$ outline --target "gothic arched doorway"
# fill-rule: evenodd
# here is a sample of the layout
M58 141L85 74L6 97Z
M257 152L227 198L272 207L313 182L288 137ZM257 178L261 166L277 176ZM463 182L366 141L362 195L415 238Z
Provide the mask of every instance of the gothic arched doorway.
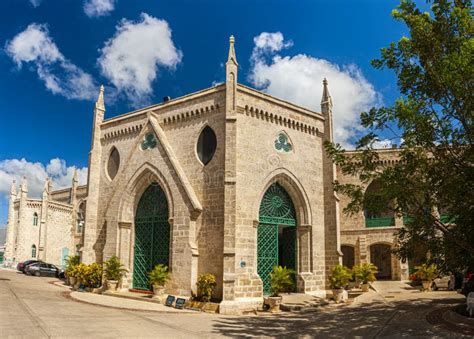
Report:
M153 269L155 265L162 264L169 266L170 236L170 226L168 222L168 204L165 193L158 184L152 183L145 191L140 198L135 215L135 232L134 255L133 284L133 288L147 290L151 288L148 277L148 273Z
M275 265L282 266L296 270L296 262L297 258L296 247L296 212L291 198L281 185L274 183L266 191L260 205L259 214L259 225L257 229L257 272L262 280L264 294L270 293L270 273Z
M370 260L378 269L378 273L376 273L376 279L392 279L392 264L391 266L392 261L391 246L386 244L375 244L370 246Z

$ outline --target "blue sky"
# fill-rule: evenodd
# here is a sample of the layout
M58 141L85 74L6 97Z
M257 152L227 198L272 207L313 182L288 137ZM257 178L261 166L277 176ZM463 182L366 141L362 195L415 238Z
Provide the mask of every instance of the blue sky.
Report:
M93 103L100 84L106 85L106 118L112 117L144 105L159 102L163 96L177 97L224 81L223 65L226 61L229 35L235 35L237 56L239 64L239 82L318 110L322 78L328 77L335 108L340 142L350 146L357 134L356 119L358 112L373 105L390 104L398 95L393 72L374 70L369 61L379 55L379 49L400 38L406 31L405 27L391 18L390 12L399 2L390 0L267 1L92 0L1 0L0 5L0 193L4 196L9 190L11 180L27 174L32 194L39 194L44 176L52 176L56 187L67 185L75 167L81 170L81 181L85 178L90 140ZM6 221L6 201L4 198L0 214L0 225ZM134 38L134 43L127 42L127 37ZM45 81L58 81L48 86ZM45 41L38 44L37 38ZM120 56L125 53L125 62Z

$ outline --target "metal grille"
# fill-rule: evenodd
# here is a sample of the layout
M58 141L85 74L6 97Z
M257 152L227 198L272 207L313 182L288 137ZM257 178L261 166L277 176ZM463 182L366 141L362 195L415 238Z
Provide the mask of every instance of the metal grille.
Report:
M153 269L155 265L162 264L169 266L169 257L170 227L168 221L168 206L165 194L159 185L153 183L144 193L139 202L136 214L135 223L134 269L133 280L133 286L137 289L150 289L150 284L148 278L148 273Z
M265 294L270 293L270 273L273 269L273 267L278 265L278 226L274 225L259 224L257 231L258 244L257 251L257 272L262 280L263 284L263 290Z
M275 183L268 188L261 202L259 212L259 220L261 223L294 226L296 225L296 214L294 206L290 197L286 191L277 183Z
M260 205L259 216L260 223L257 232L257 272L262 280L264 294L270 294L270 274L274 266L281 265L289 268L296 269L296 226L296 212L292 200L286 191L277 183L271 185L265 193ZM280 238L279 235L279 225L284 226Z

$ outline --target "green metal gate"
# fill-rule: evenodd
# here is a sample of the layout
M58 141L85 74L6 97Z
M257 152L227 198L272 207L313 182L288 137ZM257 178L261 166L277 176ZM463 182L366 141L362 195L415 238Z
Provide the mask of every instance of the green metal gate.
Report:
M257 272L262 280L263 286L264 294L270 294L270 274L274 266L281 265L289 268L296 269L296 212L291 198L281 185L275 183L270 186L265 193L260 205L259 216L259 225L257 231ZM281 235L279 231L280 226L283 226Z
M166 197L161 187L157 184L152 184L145 191L139 201L136 213L135 222L134 268L133 273L133 288L147 290L151 288L148 277L148 273L153 269L155 265L162 264L169 266L169 260L170 226L168 222L168 205Z

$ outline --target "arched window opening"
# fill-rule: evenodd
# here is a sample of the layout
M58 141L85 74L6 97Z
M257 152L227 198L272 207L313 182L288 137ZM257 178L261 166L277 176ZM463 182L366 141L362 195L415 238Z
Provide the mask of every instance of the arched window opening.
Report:
M38 214L35 212L33 215L33 226L37 226L38 224Z
M108 162L107 165L107 172L111 180L113 180L118 172L120 164L120 155L117 149L114 146L109 156Z
M76 222L76 233L81 234L83 231L85 219L85 208L84 203L81 203L77 213Z
M32 245L31 250L31 256L32 258L36 258L36 245Z
M207 125L202 131L198 139L197 146L197 153L200 160L206 166L212 159L215 153L217 146L217 139L215 134L213 130Z
M376 227L395 226L395 215L393 209L393 202L387 201L382 192L382 188L380 182L375 180L367 187L365 197L364 196L365 203L369 207L364 209L365 221L366 227Z

